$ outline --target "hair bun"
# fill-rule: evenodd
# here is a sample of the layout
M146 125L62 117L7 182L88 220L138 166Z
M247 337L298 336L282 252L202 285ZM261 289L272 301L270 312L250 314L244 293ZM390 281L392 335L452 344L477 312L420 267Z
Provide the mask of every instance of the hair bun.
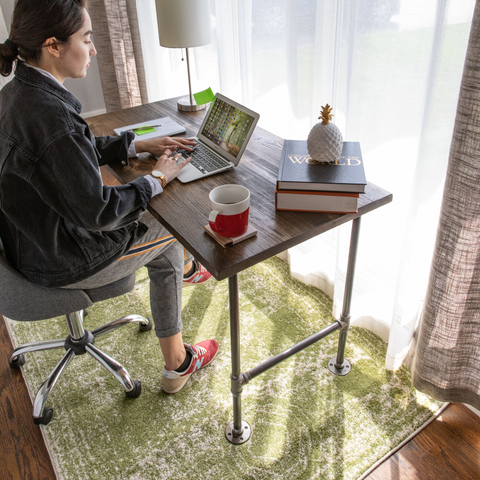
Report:
M19 47L8 38L3 45L0 45L0 75L7 77L10 75L13 69L13 64L17 58L19 53Z
M8 37L4 43L6 45L14 52L11 52L16 54L14 55L18 55L18 46L14 43L13 43Z

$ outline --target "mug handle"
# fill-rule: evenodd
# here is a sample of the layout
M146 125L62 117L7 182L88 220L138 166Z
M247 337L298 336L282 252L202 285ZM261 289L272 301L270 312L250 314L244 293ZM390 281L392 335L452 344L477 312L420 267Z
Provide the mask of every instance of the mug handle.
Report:
M212 210L209 215L209 220L210 222L215 223L216 218L220 211L214 210Z

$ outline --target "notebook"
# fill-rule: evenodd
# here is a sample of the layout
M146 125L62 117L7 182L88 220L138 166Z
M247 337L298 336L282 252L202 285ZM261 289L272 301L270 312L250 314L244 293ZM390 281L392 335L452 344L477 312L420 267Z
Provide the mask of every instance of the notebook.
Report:
M195 138L197 145L193 152L183 151L178 163L184 161L188 156L192 156L192 161L182 169L177 177L181 182L186 183L208 176L216 174L237 166L259 119L259 114L218 93L211 105Z
M123 132L129 130L135 132L135 140L145 140L158 137L163 137L183 133L187 130L169 117L163 117L151 120L114 129L115 133L119 135Z

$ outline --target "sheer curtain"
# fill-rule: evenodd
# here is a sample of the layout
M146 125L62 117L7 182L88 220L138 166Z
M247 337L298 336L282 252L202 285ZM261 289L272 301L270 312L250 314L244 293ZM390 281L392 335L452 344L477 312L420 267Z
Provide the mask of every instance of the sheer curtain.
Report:
M394 197L393 203L365 216L362 223L352 306L352 324L365 326L389 341L387 367L393 369L400 366L409 348L426 289L463 66L475 0L260 0L210 0L214 40L211 45L193 49L193 91L199 91L209 86L261 113L259 125L286 139L305 139L318 118L321 105L328 103L334 107L334 121L341 128L345 140L360 141L368 180L392 192ZM334 314L341 310L350 227L345 226L284 253L294 276L323 289L334 298ZM188 90L186 68L181 62L182 51L158 47L154 0L137 1L145 61L149 101L185 94Z

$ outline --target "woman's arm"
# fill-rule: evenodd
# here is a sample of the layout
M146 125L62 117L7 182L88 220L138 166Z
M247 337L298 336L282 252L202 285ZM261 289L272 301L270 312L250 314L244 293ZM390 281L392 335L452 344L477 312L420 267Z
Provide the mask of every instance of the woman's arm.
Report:
M158 158L168 149L173 153L179 149L184 149L191 152L196 144L195 141L187 138L175 137L177 138L169 137L160 137L147 140L135 140L135 149L137 153L147 152Z
M116 151L123 150L126 158L126 152L123 146L119 147L118 141L119 137L100 137L107 140L97 149L83 133L75 133L60 137L50 145L38 162L30 181L44 202L51 206L58 214L76 225L89 230L111 230L132 222L141 216L152 196L152 190L148 181L142 177L122 186L112 187L103 185L99 169L98 152L105 158Z
M119 136L108 136L94 137L91 133L91 139L98 154L98 162L100 166L112 163L120 163L124 165L128 165L128 149L135 136L134 132L124 132Z
M196 144L194 140L183 138L161 137L145 140L134 140L134 136L133 132L123 132L121 136L109 136L95 137L95 146L100 156L99 161L99 165L104 165L118 162L128 166L128 151L131 143L133 140L136 154L145 152L153 155L158 158L168 149L171 152L175 152L179 149L183 149L191 152Z

